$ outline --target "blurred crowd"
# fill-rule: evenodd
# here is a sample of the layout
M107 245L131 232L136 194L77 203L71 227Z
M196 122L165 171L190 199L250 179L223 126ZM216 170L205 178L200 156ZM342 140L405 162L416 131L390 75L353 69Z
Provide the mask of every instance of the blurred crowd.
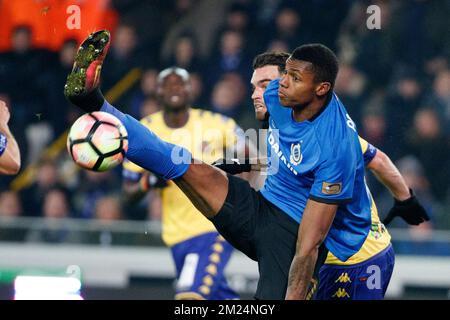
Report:
M149 1L127 0L92 0L101 4L113 36L112 45L102 72L102 89L106 93L134 67L143 71L140 81L113 103L135 117L141 118L160 109L156 93L156 76L162 68L175 65L185 68L191 73L195 107L212 110L234 118L244 129L260 126L254 118L249 81L252 73L251 62L256 54L266 51L290 51L303 43L320 42L335 50L340 60L340 69L335 90L356 123L360 135L372 144L386 152L397 165L410 186L430 213L431 222L421 227L422 232L450 227L450 165L450 32L447 19L450 15L450 1L378 1L322 0L300 1L270 0L155 0ZM137 207L121 201L121 169L103 173L74 170L73 164L65 157L55 162L41 156L43 149L60 136L81 113L66 102L61 91L71 67L80 39L79 35L69 35L61 40L59 46L36 41L36 28L20 20L11 26L9 40L0 53L0 98L7 101L12 113L11 127L20 145L25 165L38 163L36 178L31 185L14 191L10 188L11 178L0 177L0 216L24 216L67 217L108 220L127 219L158 219L160 215L144 203ZM382 216L386 215L394 200L388 193L369 173L367 179ZM381 30L368 30L366 7L375 3L381 8ZM397 221L396 227L407 227Z

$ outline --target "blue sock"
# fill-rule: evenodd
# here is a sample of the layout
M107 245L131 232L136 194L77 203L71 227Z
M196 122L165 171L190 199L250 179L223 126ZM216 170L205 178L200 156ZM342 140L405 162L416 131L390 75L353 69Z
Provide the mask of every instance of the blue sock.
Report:
M100 111L106 112L115 116L123 123L128 133L128 150L126 154L127 159L145 169L150 171L167 180L171 180L182 176L188 169L192 159L191 153L186 149L164 141L157 136L150 130L138 121L129 115L123 113L105 101Z

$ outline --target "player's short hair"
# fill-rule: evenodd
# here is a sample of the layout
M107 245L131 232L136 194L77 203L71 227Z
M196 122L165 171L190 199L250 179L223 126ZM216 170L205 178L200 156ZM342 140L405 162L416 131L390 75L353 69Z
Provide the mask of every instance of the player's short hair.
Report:
M254 70L260 68L270 65L272 65L277 66L280 73L284 71L285 70L286 62L290 55L288 53L284 52L266 52L256 56L253 61L253 68Z
M293 51L290 57L292 59L304 61L309 62L313 65L313 71L315 75L315 80L321 82L330 82L333 88L335 82L339 67L337 58L333 51L327 47L321 44L307 44L298 47Z
M157 81L160 85L165 78L171 74L175 74L182 78L182 79L184 82L188 82L190 77L188 71L182 68L178 67L170 67L165 69L160 72L157 78Z

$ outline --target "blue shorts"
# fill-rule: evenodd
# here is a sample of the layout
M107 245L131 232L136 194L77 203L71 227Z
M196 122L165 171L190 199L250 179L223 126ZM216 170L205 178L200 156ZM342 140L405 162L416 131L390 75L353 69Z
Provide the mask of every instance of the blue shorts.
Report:
M228 286L228 284L224 274L224 270L232 254L233 247L227 242L216 232L211 232L186 240L171 247L172 255L176 266L177 276L176 294L175 299L203 299L214 300L237 299L240 297Z
M330 265L325 264L320 270L319 275L319 286L316 297L317 300L379 300L383 299L386 291L393 271L395 260L394 250L390 244L386 249L376 255L368 260L357 264L348 266Z

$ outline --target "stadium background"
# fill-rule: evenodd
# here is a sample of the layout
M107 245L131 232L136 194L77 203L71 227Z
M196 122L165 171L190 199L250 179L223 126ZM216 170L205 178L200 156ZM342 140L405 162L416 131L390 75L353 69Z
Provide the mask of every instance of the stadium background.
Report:
M155 93L157 72L165 67L177 65L191 72L195 98L194 106L222 113L235 119L244 129L257 127L250 98L251 61L256 54L268 50L288 51L305 42L321 42L336 51L340 60L340 70L335 90L356 122L360 135L391 157L430 214L431 222L410 228L399 219L390 226L398 262L388 298L450 298L450 76L450 1L344 1L322 0L300 1L268 0L150 0L79 0L0 0L0 98L7 101L12 114L10 125L21 147L23 167L18 177L0 177L0 298L11 299L13 294L13 280L20 274L65 274L69 265L80 266L84 298L171 298L173 293L173 267L169 253L160 240L160 212L154 207L151 194L138 206L130 206L121 199L121 169L99 174L78 170L69 158L65 149L66 130L81 113L65 101L62 90L78 44L89 32L102 28L111 29L113 37L112 47L104 65L102 87L108 99L135 117L140 118L159 109ZM232 284L245 297L251 297L258 273L255 264L236 252L228 269ZM367 178L382 217L386 215L393 202L388 192L368 173ZM373 3L381 8L381 30L368 30L366 8ZM66 22L70 14L66 10L71 4L81 7L81 29L68 30Z

